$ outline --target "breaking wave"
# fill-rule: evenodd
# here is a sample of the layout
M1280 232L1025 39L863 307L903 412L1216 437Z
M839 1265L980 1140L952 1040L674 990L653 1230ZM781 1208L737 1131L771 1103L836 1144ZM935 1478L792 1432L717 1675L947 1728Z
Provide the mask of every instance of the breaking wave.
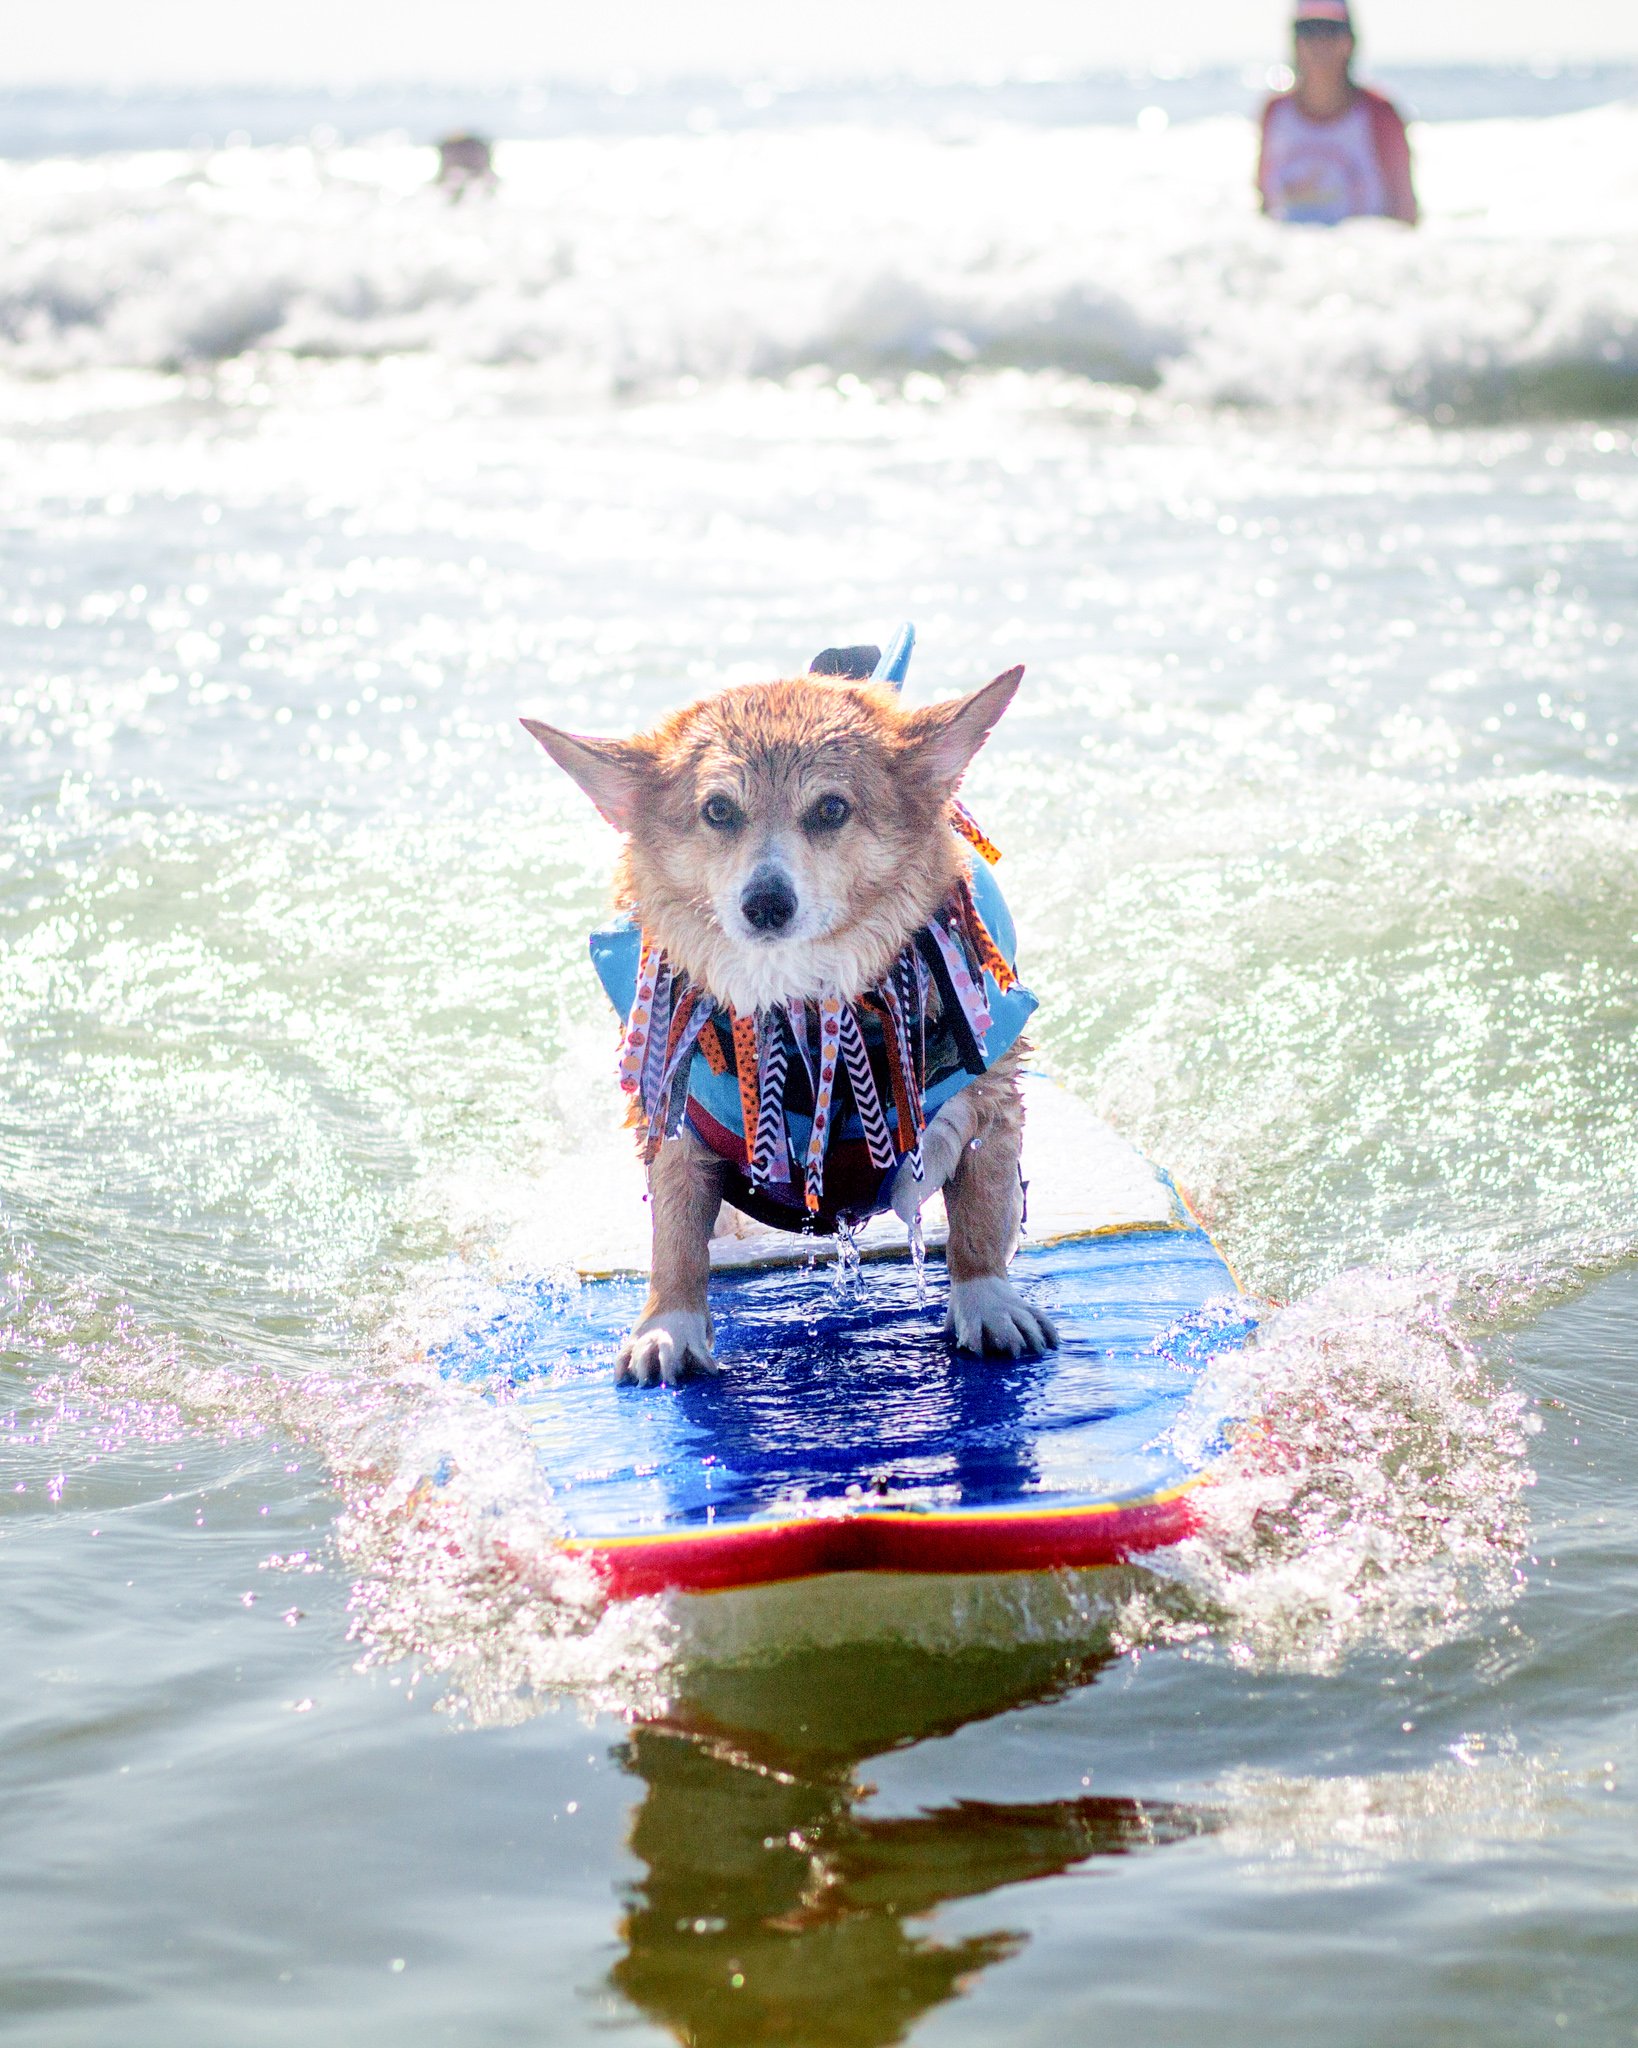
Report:
M1448 122L1420 129L1417 159L1428 219L1416 234L1374 221L1327 233L1275 229L1253 213L1251 123L1223 116L1154 129L991 126L953 137L902 130L582 137L501 145L499 193L452 206L428 188L433 153L404 143L138 152L0 165L10 238L0 252L0 367L35 379L112 366L174 373L244 357L377 359L410 353L529 369L551 392L616 394L702 380L818 374L913 382L911 394L935 398L941 381L976 368L1058 372L1175 405L1390 404L1432 414L1618 411L1638 400L1638 104L1620 104L1545 119Z

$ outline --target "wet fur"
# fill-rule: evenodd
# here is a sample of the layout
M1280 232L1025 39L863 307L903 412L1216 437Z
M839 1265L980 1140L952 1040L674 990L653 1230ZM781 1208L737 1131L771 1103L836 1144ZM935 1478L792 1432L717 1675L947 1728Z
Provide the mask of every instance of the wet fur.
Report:
M969 697L908 711L885 689L807 678L731 688L680 710L652 732L629 740L590 739L525 719L524 724L626 837L616 874L616 898L690 976L740 1013L833 988L850 998L879 979L910 937L941 906L970 856L949 826L948 803L970 759L1010 701L1023 671L1015 668ZM943 1167L915 1191L922 1200L943 1180L949 1217L950 1327L963 1347L1017 1355L1056 1343L1050 1320L1027 1306L1004 1276L1021 1224L1018 1173L1023 1119L1015 1050L954 1098ZM649 1301L620 1354L621 1377L672 1382L689 1370L712 1371L708 1242L723 1195L720 1162L688 1132L663 1145L649 1168L654 1246ZM777 869L797 903L788 930L755 931L742 909L754 877ZM839 797L850 810L835 830L816 824L816 806ZM733 830L713 828L701 813L716 798L741 821Z

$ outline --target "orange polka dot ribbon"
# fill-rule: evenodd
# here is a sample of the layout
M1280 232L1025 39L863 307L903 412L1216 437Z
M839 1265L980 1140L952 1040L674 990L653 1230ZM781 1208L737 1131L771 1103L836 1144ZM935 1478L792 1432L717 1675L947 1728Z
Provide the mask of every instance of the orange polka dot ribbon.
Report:
M744 1142L748 1164L755 1153L760 1105L758 1083L758 1036L755 1016L731 1012L732 1024L731 1029L741 1106Z
M977 851L987 863L993 866L1002 858L1000 851L985 834L965 806L953 798L950 805L950 821L953 829Z
M1017 976L996 945L976 905L969 880L964 875L957 886L959 919L963 934L983 971L995 980L998 990L1004 994L1016 984Z
M809 1213L817 1213L822 1205L825 1151L829 1141L837 1061L841 1046L841 998L833 992L820 995L817 1005L819 1024L818 1074L814 1090L814 1109L805 1169L805 1203Z
M663 951L645 932L642 940L637 971L635 992L622 1043L619 1067L619 1080L622 1091L631 1096L640 1095L647 1052L658 973L664 962Z

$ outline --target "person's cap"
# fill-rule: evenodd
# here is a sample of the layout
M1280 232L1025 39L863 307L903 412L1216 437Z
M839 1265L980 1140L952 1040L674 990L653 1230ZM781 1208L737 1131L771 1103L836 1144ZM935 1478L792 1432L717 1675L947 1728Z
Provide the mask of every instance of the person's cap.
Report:
M1293 12L1293 23L1298 26L1310 23L1328 23L1351 31L1351 21L1348 0L1296 0Z

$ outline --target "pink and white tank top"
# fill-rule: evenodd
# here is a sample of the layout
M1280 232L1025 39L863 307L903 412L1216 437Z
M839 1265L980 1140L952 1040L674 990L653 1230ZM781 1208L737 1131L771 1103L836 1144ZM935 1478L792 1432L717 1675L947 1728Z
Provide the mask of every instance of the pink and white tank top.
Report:
M1362 95L1340 117L1322 122L1309 119L1291 98L1280 98L1269 107L1264 137L1262 179L1268 213L1275 219L1297 223L1333 224L1357 215L1378 216L1388 212L1386 183L1378 157L1370 108Z

